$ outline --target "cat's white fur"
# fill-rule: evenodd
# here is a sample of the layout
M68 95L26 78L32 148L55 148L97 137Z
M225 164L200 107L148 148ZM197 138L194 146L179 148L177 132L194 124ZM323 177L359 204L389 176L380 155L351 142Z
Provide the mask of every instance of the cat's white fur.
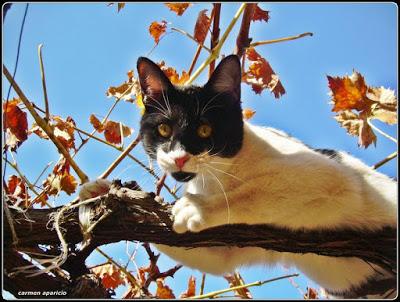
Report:
M397 226L397 184L387 176L372 169L357 159L340 151L340 162L328 158L276 129L260 127L245 123L243 145L238 154L231 158L222 158L205 153L199 156L191 156L182 171L198 173L196 177L187 183L184 194L173 207L174 223L174 230L180 233L188 231L196 232L214 226L230 223L246 223L251 224L266 223L293 229L337 229L343 227L350 227L358 229L378 229L385 225ZM221 274L232 271L238 267L259 264L273 265L278 263L295 266L323 287L335 291L345 291L363 283L379 269L357 258L339 258L306 254L280 253L257 248L216 247L188 249L156 245L159 250L184 265L213 274ZM174 159L187 153L179 146L167 153L159 149L157 153L157 162L167 172L178 172Z

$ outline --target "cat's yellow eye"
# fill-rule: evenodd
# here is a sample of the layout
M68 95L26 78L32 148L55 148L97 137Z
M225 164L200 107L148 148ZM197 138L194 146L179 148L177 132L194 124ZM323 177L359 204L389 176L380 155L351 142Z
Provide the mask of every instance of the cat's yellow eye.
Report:
M211 126L207 125L208 124L204 124L200 126L199 126L197 130L197 132L198 136L202 138L207 138L211 136L212 130Z
M172 134L172 130L170 126L168 124L162 123L163 124L159 124L157 129L160 135L165 138L169 138Z

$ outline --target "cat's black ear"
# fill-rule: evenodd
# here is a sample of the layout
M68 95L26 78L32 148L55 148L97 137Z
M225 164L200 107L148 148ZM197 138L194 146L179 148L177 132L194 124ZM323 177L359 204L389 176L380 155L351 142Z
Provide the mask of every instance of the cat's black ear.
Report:
M158 100L162 98L162 96L168 89L172 87L171 83L159 66L149 59L144 57L139 57L137 63L137 67L140 85L143 93L151 98Z
M229 55L222 60L217 67L211 76L205 87L208 89L210 89L216 93L225 93L231 96L235 101L240 101L241 85L241 67L239 57L236 55Z

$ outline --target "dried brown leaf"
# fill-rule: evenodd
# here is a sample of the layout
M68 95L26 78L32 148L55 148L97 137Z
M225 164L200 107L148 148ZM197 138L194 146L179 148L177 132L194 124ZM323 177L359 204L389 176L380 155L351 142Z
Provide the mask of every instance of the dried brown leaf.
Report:
M21 110L18 105L20 100L15 98L3 103L3 126L6 130L6 138L5 149L9 148L14 151L27 139L28 135L28 125L27 116L26 112Z
M269 18L269 11L265 11L260 8L257 3L252 19L250 20L255 21L263 21L268 22Z
M19 177L15 175L11 175L13 176L10 176L7 183L4 188L7 195L10 201L14 204L18 204L23 207L25 208L29 206L29 202L27 201L31 198L30 197L27 191L27 186L25 182Z
M191 3L186 2L183 2L179 3L165 3L165 4L170 10L174 12L179 16L183 15L183 14L186 10L191 4Z
M210 23L211 25L211 20L209 16L207 14L207 9L203 9L205 10L200 11L195 25L194 32L194 37L197 42L201 44L203 44L209 31Z
M165 34L167 27L167 22L164 20L160 21L162 22L153 21L149 27L149 30L150 34L153 38L156 44L158 44L160 40L161 36Z
M173 67L167 67L164 61L159 62L161 63L156 63L173 84L178 85L182 85L188 80L190 76L189 75L186 71L182 71L182 73L180 77L178 73Z
M156 297L160 299L175 299L175 296L171 288L164 284L164 280L162 279L158 279L156 280L157 288L156 293Z
M244 120L248 120L252 118L256 112L256 111L253 110L249 108L244 108L242 111L243 116Z
M58 195L62 191L66 192L69 195L75 192L77 186L77 182L74 176L70 174L70 165L68 161L63 157L55 166L52 172L43 183L44 187L48 188L46 193L49 195Z
M104 125L104 134L105 138L109 143L116 144L120 144L121 142L121 128L120 123L114 121L108 120ZM122 126L122 135L125 137L130 136L133 131L132 129L127 126L123 125Z
M382 87L378 88L372 87L374 88L369 88L367 93L367 97L374 102L371 106L371 117L377 119L381 120L381 121L392 125L397 123L397 99L395 95L393 90Z
M248 60L252 62L249 66L248 70L244 73L242 77L242 81L252 86L253 91L257 94L261 94L262 91L267 88L274 94L275 98L278 98L286 92L277 74L275 74L267 60L260 55L253 47L246 48L246 56Z
M188 286L187 290L183 293L181 294L179 298L188 298L196 295L196 278L192 276L190 276L188 280Z
M120 285L124 285L125 283L125 279L123 275L119 269L114 265L110 263L111 264L104 264L104 265L93 268L92 269L93 273L94 273L100 278L101 278L102 283L105 288L114 289L118 287Z

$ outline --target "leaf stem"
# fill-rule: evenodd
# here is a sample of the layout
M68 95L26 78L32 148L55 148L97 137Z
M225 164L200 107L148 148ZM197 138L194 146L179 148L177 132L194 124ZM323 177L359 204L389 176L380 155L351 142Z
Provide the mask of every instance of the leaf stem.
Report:
M384 159L372 166L373 169L376 169L382 166L383 165L396 157L397 157L398 153L396 150L394 153L393 151L393 153L389 155Z
M313 33L309 32L308 32L297 35L281 38L270 40L261 41L250 43L249 47L258 47L256 46L271 44L276 43L293 40L301 38L307 36L313 36Z
M367 121L368 125L372 126L370 127L372 128L378 132L382 135L391 140L397 144L399 142L394 138L377 127L373 124L372 125L371 119L368 118Z
M43 44L39 44L38 49L38 54L40 66L41 76L43 89L45 106L45 117L46 121L49 121L50 120L49 107L48 97L47 92L45 76L43 61L42 56L42 50Z
M187 36L188 37L201 47L203 48L210 53L211 53L211 50L203 44L201 44L191 35L185 31L178 28L172 27L171 26L171 30L175 31Z

